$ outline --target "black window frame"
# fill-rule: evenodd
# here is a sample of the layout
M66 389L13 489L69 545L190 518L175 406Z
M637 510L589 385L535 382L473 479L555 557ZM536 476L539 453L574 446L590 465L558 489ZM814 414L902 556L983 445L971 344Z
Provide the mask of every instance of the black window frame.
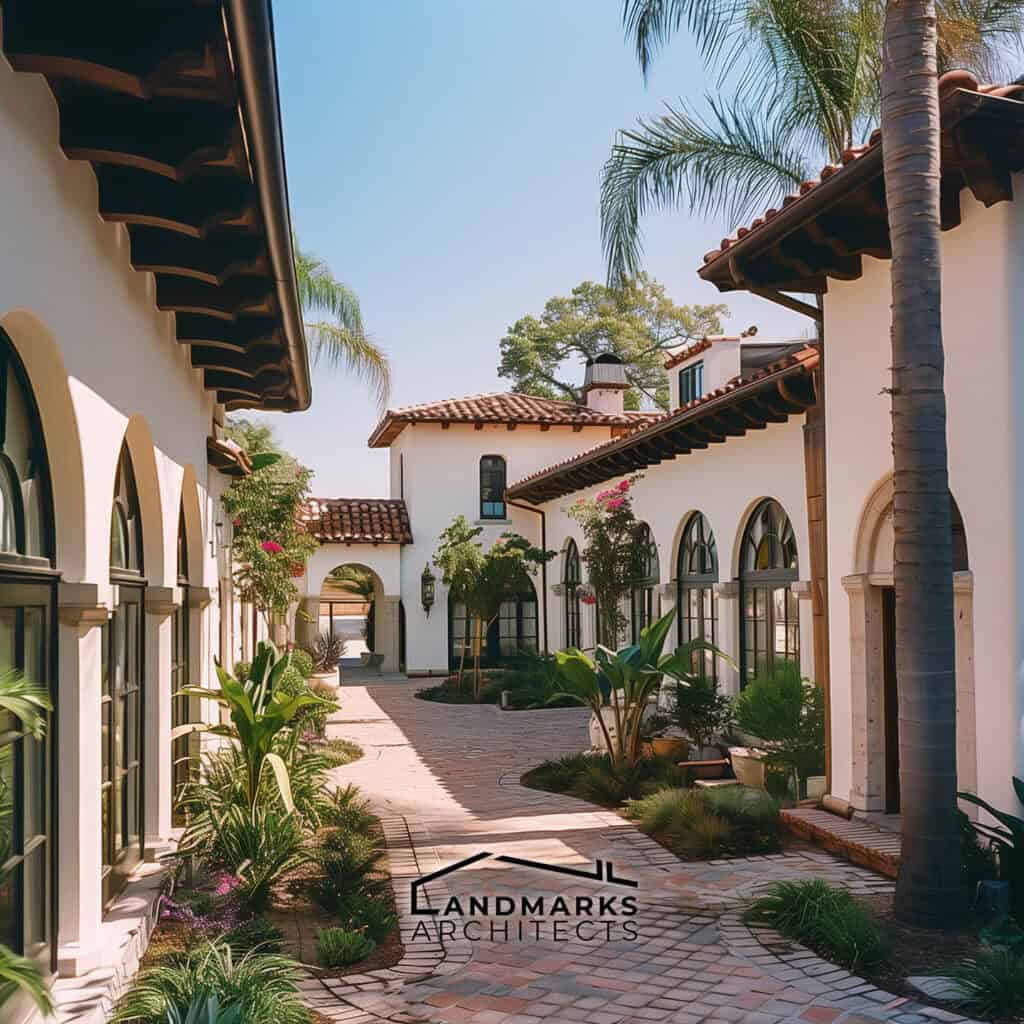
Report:
M480 457L479 466L479 516L481 520L489 520L502 521L507 519L507 504L505 500L505 492L507 484L507 462L503 456L496 454L487 454ZM501 496L498 500L493 497L496 492Z
M699 510L689 516L684 527L677 555L677 634L679 646L694 640L701 640L717 646L718 628L718 593L719 569L715 536L707 517ZM693 659L693 669L702 678L718 681L718 659L709 652L695 652Z
M563 569L563 587L565 642L565 648L579 648L582 644L582 605L579 591L582 584L582 567L578 547L573 539L570 539L565 550Z
M791 587L799 579L799 557L792 522L782 505L774 499L769 498L761 501L750 515L744 529L740 552L740 689L761 673L770 673L778 661L785 661L800 666L800 636L798 600ZM778 641L781 628L783 642L780 650Z
M55 710L58 705L57 588L60 574L55 569L55 514L47 448L35 391L10 337L0 328L0 469L8 480L14 530L14 550L0 551L0 616L10 624L10 663L0 667L26 672L32 682L47 689ZM0 856L0 889L9 893L10 928L0 941L34 961L47 976L56 972L57 926L57 715L47 713L45 739L38 741L31 737L14 716L0 717L0 749L10 752L10 848ZM6 450L10 409L9 378L13 378L26 419L24 435L29 439L28 471L23 480ZM23 487L35 484L39 534L36 551L30 553ZM26 873L33 864L40 874L33 886L26 885ZM39 892L42 900L29 900L29 889ZM35 652L29 650L30 637Z
M640 634L656 617L656 604L655 591L660 579L660 560L652 531L647 523L642 522L637 525L634 542L641 552L638 558L639 575L631 582L629 597L629 619L631 643L635 644L639 642Z
M190 607L188 544L183 504L179 511L177 543L177 582L181 595L181 600L172 613L171 680L171 730L194 722L193 698L181 694L181 690L190 685L191 614ZM171 741L172 822L177 828L186 824L180 804L184 789L197 775L198 736L182 735Z
M679 394L679 407L685 406L690 402L702 398L704 394L704 360L699 360L680 369L678 374Z

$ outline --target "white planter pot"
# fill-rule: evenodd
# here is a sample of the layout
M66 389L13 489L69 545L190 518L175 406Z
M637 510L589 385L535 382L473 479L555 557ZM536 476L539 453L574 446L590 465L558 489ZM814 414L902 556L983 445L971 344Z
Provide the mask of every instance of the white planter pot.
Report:
M808 799L819 800L825 795L827 782L826 776L811 776L806 779L806 790Z
M333 699L337 699L341 689L339 674L336 670L328 672L314 672L310 679L311 685L317 690L322 692Z
M608 752L604 737L596 715L592 714L588 728L591 748L603 753ZM613 744L616 740L615 708L611 706L601 707L601 717L604 722ZM642 723L657 712L656 701L652 698L645 709L642 718Z

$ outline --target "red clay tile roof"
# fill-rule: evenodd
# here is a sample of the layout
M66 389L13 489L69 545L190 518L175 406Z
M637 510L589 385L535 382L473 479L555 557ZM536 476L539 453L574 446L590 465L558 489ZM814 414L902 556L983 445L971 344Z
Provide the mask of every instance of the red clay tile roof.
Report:
M818 180L802 182L798 192L787 195L781 202L781 208L786 208L798 202L824 181L843 172L846 168L879 146L881 142L881 131L877 129L870 135L868 144L844 150L839 164L829 164L822 168ZM941 97L957 89L961 89L995 97L1009 97L1024 93L1024 84L980 84L970 72L963 70L955 70L943 74L939 80L939 93ZM749 227L740 227L734 236L722 239L719 247L704 254L703 261L705 266L724 256L731 247L775 218L781 211L777 208L769 208L763 216L755 219Z
M671 370L689 358L710 348L715 341L728 340L739 340L739 337L713 336L706 337L690 342L681 349L671 355L663 364L665 370Z
M649 421L654 414L642 412L604 413L576 403L513 393L490 393L460 398L454 398L387 411L367 442L370 447L387 447L409 423L489 423L588 426L630 426Z
M300 520L313 535L323 543L368 544L412 544L410 518L404 501L399 499L309 498L300 515Z
M509 498L524 498L535 503L549 499L540 495L540 483L552 486L558 497L623 474L617 465L606 468L590 468L609 452L625 452L668 430L697 419L706 413L712 415L720 409L746 397L748 393L755 392L779 378L794 373L811 376L821 357L817 347L808 345L781 360L745 377L736 377L723 386L671 412L660 414L620 437L597 444L569 458L540 470L510 485L507 489ZM592 477L584 483L578 475L579 483L569 479L573 472L584 466Z

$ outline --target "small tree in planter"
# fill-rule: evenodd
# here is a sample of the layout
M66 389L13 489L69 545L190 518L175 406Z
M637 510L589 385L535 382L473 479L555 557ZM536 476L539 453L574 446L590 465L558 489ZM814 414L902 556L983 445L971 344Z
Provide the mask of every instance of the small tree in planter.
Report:
M707 750L716 736L728 731L733 721L733 705L730 697L720 692L714 679L704 676L693 676L684 684L677 684L672 698L670 722L692 740L698 759L708 757Z
M821 685L801 677L798 665L788 662L775 665L770 673L753 679L740 694L735 703L736 722L741 730L762 740L768 752L765 762L797 777L797 795L806 790L806 781L809 777L823 774L825 766L824 744L825 736L824 694Z
M581 559L587 567L590 588L583 601L597 606L599 642L615 645L626 628L627 620L622 610L623 600L644 568L644 550L635 542L639 523L633 514L630 489L641 476L634 475L589 499L579 499L568 508L567 514L581 525L584 537Z
M434 557L434 564L442 573L442 580L449 588L456 601L463 603L467 610L467 621L475 621L473 640L474 672L474 696L478 696L481 685L480 661L481 644L491 625L497 619L502 604L519 596L529 585L529 578L540 565L554 557L555 553L538 548L516 533L503 533L487 553L476 539L483 532L481 527L471 527L461 514L442 534L441 543ZM464 645L459 671L459 686L463 677L465 650Z

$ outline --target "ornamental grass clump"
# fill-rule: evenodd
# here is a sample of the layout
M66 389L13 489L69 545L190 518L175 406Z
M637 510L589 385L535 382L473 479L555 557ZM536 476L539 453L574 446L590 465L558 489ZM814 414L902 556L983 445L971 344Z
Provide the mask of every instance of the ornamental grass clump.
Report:
M364 959L372 952L376 945L374 941L360 932L338 927L321 930L318 934L317 946L318 958L325 967L341 967L356 963Z
M376 872L382 851L380 842L374 838L364 835L334 831L323 839L315 854L315 860L318 870L317 877L311 881L309 891L314 901L326 910L337 914L346 899L355 895L377 895L384 891L388 883Z
M872 912L846 890L831 886L821 879L799 881L779 881L768 886L763 895L753 901L744 917L749 923L767 925L788 938L806 945L823 956L853 971L876 964L884 958L884 946L881 932Z
M985 1019L1008 1017L1016 1019L1024 1013L1024 959L1007 949L996 949L981 952L953 968L949 974L963 992L963 997L955 1002L958 1008Z
M376 943L381 943L397 928L398 920L390 900L384 897L376 897L358 893L344 898L338 904L337 909L338 915L350 929L363 932Z
M127 992L119 1001L111 1018L111 1024L166 1024L169 1013L187 1014L197 996L217 998L221 1007L241 1006L240 1020L248 1024L311 1024L311 1016L299 998L297 984L304 976L299 964L285 956L254 951L238 957L226 943L209 943L190 953L143 970Z

